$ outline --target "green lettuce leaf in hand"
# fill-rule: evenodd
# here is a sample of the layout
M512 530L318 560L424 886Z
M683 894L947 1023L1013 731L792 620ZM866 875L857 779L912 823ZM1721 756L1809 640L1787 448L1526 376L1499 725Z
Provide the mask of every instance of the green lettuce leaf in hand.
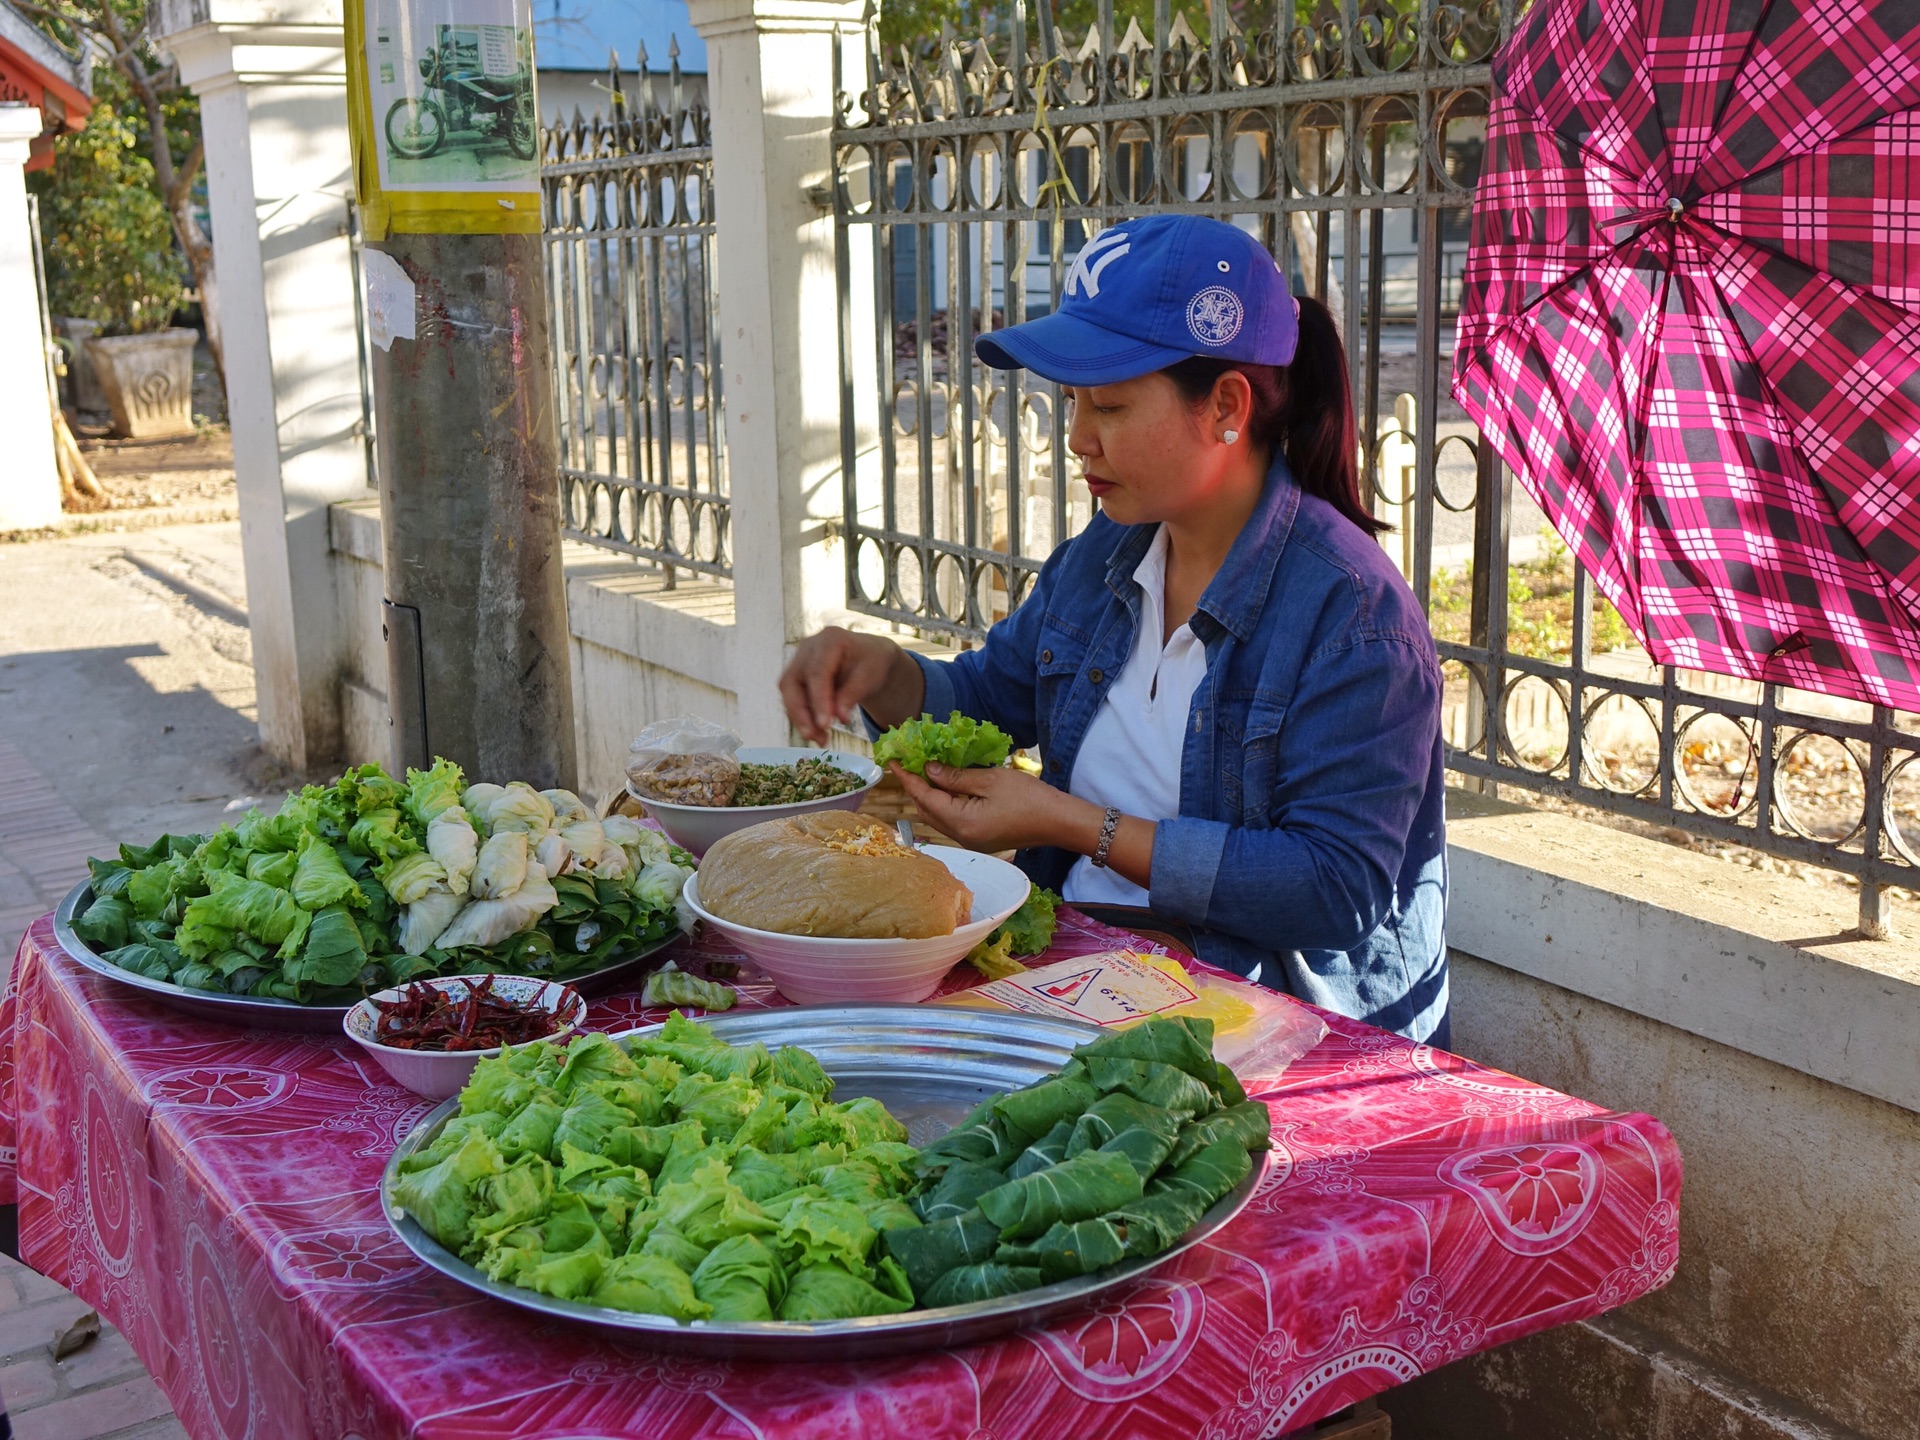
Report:
M882 733L873 744L874 758L883 766L892 762L917 775L924 775L929 762L960 768L1001 765L1012 750L1012 739L991 722L979 722L955 709L944 723L925 715L904 722Z
M833 1264L814 1264L800 1269L791 1277L787 1294L777 1313L780 1320L797 1322L826 1321L873 1315L895 1314L910 1309L913 1301L889 1294Z

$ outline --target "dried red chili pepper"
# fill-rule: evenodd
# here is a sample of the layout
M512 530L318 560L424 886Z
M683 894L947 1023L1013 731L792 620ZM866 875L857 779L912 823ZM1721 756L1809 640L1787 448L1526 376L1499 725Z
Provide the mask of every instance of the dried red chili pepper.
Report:
M407 986L395 1001L375 1001L374 1041L383 1046L410 1050L460 1052L523 1044L549 1036L561 1027L558 1017L544 1008L528 1009L501 997L494 992L495 976L488 974L477 981L469 980L466 992L460 995L421 981Z

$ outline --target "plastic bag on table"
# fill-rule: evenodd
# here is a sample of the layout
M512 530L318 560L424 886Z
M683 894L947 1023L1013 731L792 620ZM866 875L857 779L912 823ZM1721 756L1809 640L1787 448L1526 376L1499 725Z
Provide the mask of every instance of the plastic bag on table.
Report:
M631 742L627 786L636 798L703 807L724 807L730 802L739 780L740 766L736 754L741 738L718 724L696 717L680 716L650 724Z
M1187 969L1177 957L1131 951L1108 951L1058 962L942 997L938 1003L1015 1010L1075 1020L1108 1028L1124 1028L1154 1015L1188 1015L1210 1019L1215 1027L1214 1056L1229 1065L1244 1082L1274 1079L1326 1038L1326 1023L1304 1006L1261 985Z

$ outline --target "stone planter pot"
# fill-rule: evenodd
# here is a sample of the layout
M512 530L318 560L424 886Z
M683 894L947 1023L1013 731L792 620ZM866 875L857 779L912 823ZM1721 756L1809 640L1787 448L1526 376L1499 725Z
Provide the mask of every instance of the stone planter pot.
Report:
M195 330L181 328L140 335L98 337L86 340L86 347L112 416L114 433L131 439L158 438L192 433L192 356L198 336Z
M71 317L55 317L54 324L57 335L67 343L67 395L74 408L83 411L98 412L110 410L109 404L101 388L85 344L97 335L100 327L97 321Z

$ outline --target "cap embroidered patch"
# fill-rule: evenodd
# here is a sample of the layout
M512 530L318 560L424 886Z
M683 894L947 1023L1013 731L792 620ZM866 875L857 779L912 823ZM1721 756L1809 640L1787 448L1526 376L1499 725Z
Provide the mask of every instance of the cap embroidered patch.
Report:
M1299 331L1297 307L1273 256L1250 233L1216 219L1187 215L1153 215L1122 221L1090 237L1071 260L1055 308L1020 324L989 330L975 337L975 351L985 364L998 368L1022 367L1063 385L1100 386L1134 379L1196 355L1260 365L1286 365L1294 359Z
M1244 322L1245 312L1239 297L1225 286L1210 286L1198 292L1189 303L1186 313L1187 327L1201 343L1215 347L1229 343L1238 335Z

